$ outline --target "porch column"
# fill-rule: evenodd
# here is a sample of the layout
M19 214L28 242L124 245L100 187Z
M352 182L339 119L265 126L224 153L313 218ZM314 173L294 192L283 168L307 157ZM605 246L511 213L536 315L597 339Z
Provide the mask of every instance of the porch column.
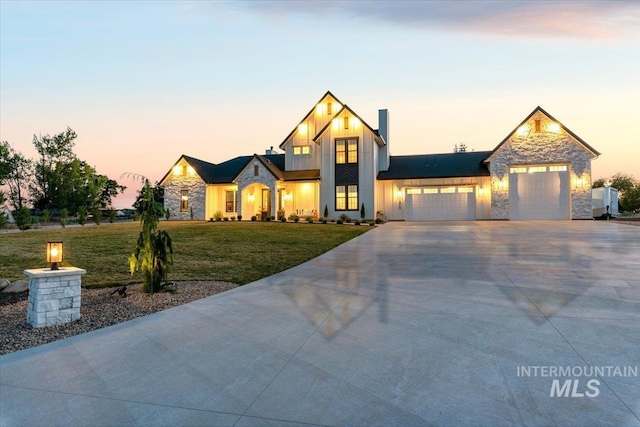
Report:
M242 212L242 201L243 199L242 194L246 186L240 183L238 183L237 196L237 210L236 215L243 215Z
M268 187L270 188L271 196L271 209L270 216L272 216L277 219L277 181L275 181Z

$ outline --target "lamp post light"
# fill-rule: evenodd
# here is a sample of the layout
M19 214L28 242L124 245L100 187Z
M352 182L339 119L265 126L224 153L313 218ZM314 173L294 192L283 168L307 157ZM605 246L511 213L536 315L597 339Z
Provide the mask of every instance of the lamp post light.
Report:
M51 264L51 270L59 270L58 264L62 262L63 258L63 242L59 241L60 242L47 242L47 262Z

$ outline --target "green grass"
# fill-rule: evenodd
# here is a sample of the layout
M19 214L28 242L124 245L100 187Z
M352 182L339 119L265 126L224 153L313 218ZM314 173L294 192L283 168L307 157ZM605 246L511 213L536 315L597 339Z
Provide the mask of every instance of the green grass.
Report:
M173 240L174 263L168 280L218 280L245 284L287 269L313 258L367 231L371 228L322 224L299 224L272 222L187 222L172 221L160 223L160 228L168 231ZM134 247L140 228L139 223L121 223L87 227L46 229L24 232L0 234L0 277L12 281L25 278L22 273L25 269L49 267L46 263L46 241L61 239L64 243L64 261L62 266L73 266L85 269L88 273L83 276L83 287L106 287L141 282L141 275L137 271L132 277L129 273L128 258Z

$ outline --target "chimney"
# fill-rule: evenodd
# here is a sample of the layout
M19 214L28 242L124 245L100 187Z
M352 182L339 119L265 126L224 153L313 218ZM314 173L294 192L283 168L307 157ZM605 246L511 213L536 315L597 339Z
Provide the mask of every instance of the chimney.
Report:
M273 146L270 147L270 148L266 150L265 154L267 155L276 154L273 148Z
M386 144L385 146L380 148L379 157L379 171L386 171L389 169L390 161L389 136L389 114L387 109L380 109L379 112L379 116L378 131L380 135L384 140Z

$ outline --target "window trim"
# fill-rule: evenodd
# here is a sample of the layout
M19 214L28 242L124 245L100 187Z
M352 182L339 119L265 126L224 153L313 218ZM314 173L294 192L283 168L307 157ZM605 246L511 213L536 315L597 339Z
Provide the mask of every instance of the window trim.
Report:
M359 149L359 137L347 137L345 138L335 138L334 143L335 160L336 164L341 165L348 165L346 164L354 165L358 165ZM355 153L355 161L350 161L349 153ZM339 141L343 143L343 150L338 150L338 145ZM344 162L339 162L339 153L343 155ZM349 149L351 145L355 146L355 150L351 150Z
M237 212L238 201L237 194L237 190L225 190L225 213L233 213ZM228 197L229 193L232 193L232 200L229 200ZM234 210L229 210L229 204L230 202L233 209Z
M359 201L359 188L358 184L346 184L342 185L335 185L335 211L358 211ZM355 187L355 198L350 196L349 187ZM350 201L353 201L354 208L350 208ZM340 208L340 202L343 202L344 208ZM339 194L342 194L342 197L339 197ZM340 189L342 190L340 193Z
M180 212L188 212L189 208L189 190L187 189L182 189L180 195Z

